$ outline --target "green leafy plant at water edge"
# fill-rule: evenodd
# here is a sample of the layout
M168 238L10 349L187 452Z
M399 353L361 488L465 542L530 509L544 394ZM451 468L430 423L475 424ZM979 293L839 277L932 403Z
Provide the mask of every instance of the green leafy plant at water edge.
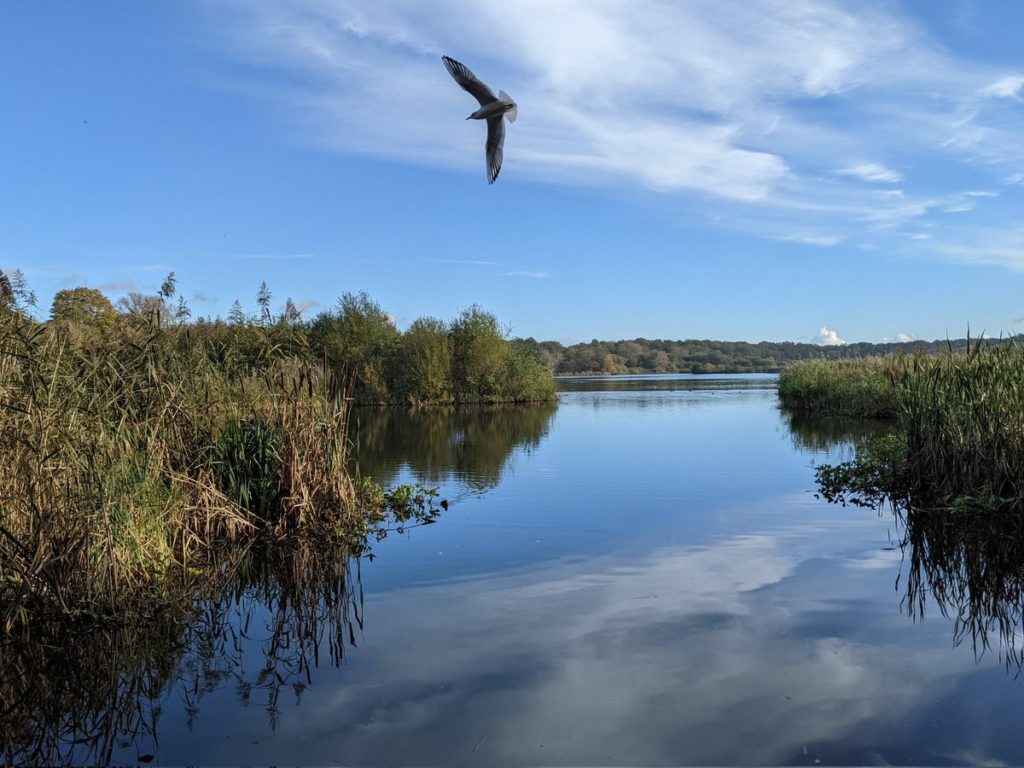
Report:
M221 431L207 452L207 461L216 476L219 489L240 508L267 519L276 511L282 492L280 476L282 457L282 440L265 421L257 418L242 420L232 419Z
M379 541L392 532L403 533L410 528L434 523L443 510L448 508L447 500L438 500L439 489L420 485L402 484L386 490L369 478L358 478L355 483L358 505L367 512L350 531L352 554L367 555L371 561L374 557L370 551L371 541Z
M832 503L876 508L887 499L900 496L907 489L907 445L897 434L869 439L858 451L855 459L835 465L824 464L816 467L816 478L820 496Z

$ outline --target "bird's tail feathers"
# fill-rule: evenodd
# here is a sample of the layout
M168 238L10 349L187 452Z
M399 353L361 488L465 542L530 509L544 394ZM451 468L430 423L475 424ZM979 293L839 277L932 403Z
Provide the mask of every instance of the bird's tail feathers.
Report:
M512 103L512 107L509 111L505 113L505 117L511 122L514 123L517 116L517 106L510 96L502 90L499 90L499 99Z

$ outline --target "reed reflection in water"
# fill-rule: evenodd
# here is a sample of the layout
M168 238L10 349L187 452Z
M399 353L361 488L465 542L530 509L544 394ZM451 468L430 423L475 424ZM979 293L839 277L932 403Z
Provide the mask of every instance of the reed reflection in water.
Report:
M791 436L794 447L801 451L816 453L826 453L836 451L846 456L870 439L886 434L890 430L890 426L883 422L863 419L815 417L783 410L782 416Z
M902 525L906 584L903 606L914 620L923 619L930 603L944 616L954 620L954 645L970 643L977 659L994 650L1017 676L1024 670L1024 646L1021 642L1021 624L1024 613L1024 522L1018 516L910 509L897 509L896 514Z
M229 580L218 596L194 601L185 597L151 615L134 617L116 629L64 624L42 627L25 640L7 639L0 650L0 758L7 764L107 764L111 762L148 762L160 753L160 719L165 707L184 707L190 729L200 715L204 696L230 685L240 706L258 702L266 709L269 729L276 728L282 692L300 699L321 663L340 667L348 645L354 645L363 626L363 597L359 560L341 552L325 553L306 547L252 549L234 563L224 564Z
M1024 616L1024 520L1018 514L974 510L967 505L958 509L931 509L906 498L887 497L878 508L879 514L893 513L903 560L895 584L904 584L900 606L914 621L923 621L928 610L936 610L944 617L953 621L953 643L958 646L969 643L977 660L994 651L1016 676L1024 670L1024 644L1021 633ZM801 450L850 458L871 439L892 432L891 425L867 420L818 418L783 412L794 446Z

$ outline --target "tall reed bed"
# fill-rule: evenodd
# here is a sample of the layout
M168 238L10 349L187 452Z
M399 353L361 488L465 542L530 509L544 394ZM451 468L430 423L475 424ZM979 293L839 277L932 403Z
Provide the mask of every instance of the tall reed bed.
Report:
M350 393L327 369L291 357L271 355L260 367L228 374L211 362L214 358L187 330L162 330L156 318L121 323L100 333L54 324L40 325L14 311L0 311L0 619L5 629L28 624L34 612L52 610L64 615L114 610L135 595L159 589L170 575L199 574L209 565L211 549L223 544L247 542L258 530L271 530L283 537L310 531L340 533L360 519L359 503L346 467L346 424Z
M989 347L978 342L964 354L946 354L930 358L922 354L898 359L891 372L901 433L906 442L907 474L911 495L927 503L928 499L959 504L1024 508L1024 348L1015 343Z
M810 360L794 363L783 370L779 378L779 398L788 410L826 416L884 419L895 417L897 408L891 374L899 359L897 355L840 360Z
M1013 341L992 346L978 341L962 352L899 354L849 363L819 361L794 365L780 378L780 398L785 408L822 414L886 415L894 425L894 439L858 454L858 461L818 471L828 497L841 498L843 489L863 493L882 479L898 488L876 488L884 494L895 490L913 506L933 508L1008 509L1024 512L1024 347Z

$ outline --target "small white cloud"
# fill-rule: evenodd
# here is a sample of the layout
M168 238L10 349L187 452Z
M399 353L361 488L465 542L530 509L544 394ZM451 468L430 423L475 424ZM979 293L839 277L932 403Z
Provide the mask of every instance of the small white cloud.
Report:
M971 190L964 193L965 196L977 198L994 198L999 197L999 193L994 191L984 190Z
M538 279L543 279L549 277L548 273L544 272L520 271L510 271L503 273L505 276L533 278Z
M1024 90L1024 73L1011 73L1001 77L994 82L981 89L981 94L985 96L996 98L1020 98L1022 90Z
M1024 185L1024 172L1010 175L1003 180L1003 183L1007 185Z
M134 281L114 281L100 284L93 286L102 292L141 292L143 289L140 284Z
M881 343L904 343L917 340L917 337L911 335L903 332L898 332L895 336L891 336L882 337Z
M931 239L931 235L923 233L916 233L910 235L910 240L918 240L918 241Z
M814 343L823 346L840 346L848 343L840 337L836 331L823 326L820 330L815 338Z
M824 235L805 233L794 233L789 235L778 238L782 241L787 242L794 242L814 246L824 247L837 245L843 241L841 237L834 235Z
M837 170L836 173L846 176L851 176L869 182L892 183L897 183L903 180L902 174L879 163L870 162L847 167Z

